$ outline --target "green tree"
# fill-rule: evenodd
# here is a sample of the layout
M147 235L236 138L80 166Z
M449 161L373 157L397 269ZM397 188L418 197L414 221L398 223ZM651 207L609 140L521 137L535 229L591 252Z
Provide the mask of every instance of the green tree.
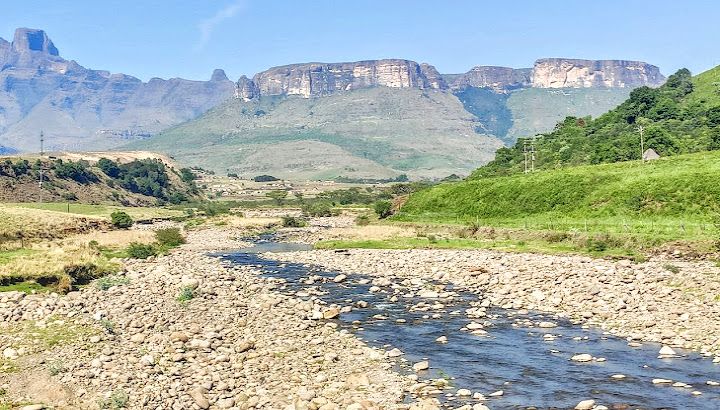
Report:
M382 200L384 201L379 201L375 203L374 208L375 213L379 216L380 219L385 218L391 215L392 213L392 204L390 201Z
M117 228L128 228L132 226L133 222L132 218L125 212L121 211L118 211L111 213L111 223Z
M276 201L277 205L282 205L284 201L288 195L288 191L284 190L274 190L266 193L264 194L268 197Z

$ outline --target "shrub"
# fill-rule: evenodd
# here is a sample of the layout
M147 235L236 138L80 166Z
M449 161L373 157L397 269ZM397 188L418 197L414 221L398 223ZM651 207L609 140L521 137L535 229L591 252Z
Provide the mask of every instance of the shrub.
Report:
M375 204L374 209L375 213L382 219L387 217L391 215L392 213L392 203L389 201L379 201Z
M61 373L66 371L63 360L59 358L58 358L48 364L48 369L51 376L55 376Z
M100 278L96 280L96 286L98 290L106 291L112 287L118 285L127 285L130 283L130 279L126 277L109 276L105 276Z
M678 274L680 270L678 266L671 264L665 264L664 267L666 270L676 274Z
M601 252L606 250L607 248L607 241L592 238L588 238L586 242L586 246L589 251L594 252Z
M180 228L164 228L156 231L155 236L157 241L160 246L169 247L175 247L180 245L186 243L186 239L184 237L180 232Z
M181 302L190 300L194 298L195 294L195 287L193 286L187 286L180 289L180 293L176 298L176 300Z
M111 221L113 225L117 228L122 228L120 229L128 228L132 226L133 222L132 218L126 213L122 211L116 211L111 214Z
M145 259L149 257L157 254L156 248L152 245L148 245L140 243L132 242L126 250L128 257L136 259Z
M305 222L300 219L293 216L282 216L282 226L285 227L292 227L296 228L306 226Z
M302 207L303 212L306 216L317 217L328 217L333 215L332 209L330 204L325 202L317 202L319 203L308 204Z
M355 219L355 223L359 226L365 226L370 224L370 219L368 215L358 215Z

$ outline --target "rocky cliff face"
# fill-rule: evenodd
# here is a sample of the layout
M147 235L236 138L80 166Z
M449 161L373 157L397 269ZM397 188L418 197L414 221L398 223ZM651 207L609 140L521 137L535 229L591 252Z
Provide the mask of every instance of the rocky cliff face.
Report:
M131 139L147 137L170 126L193 118L233 96L234 85L221 70L215 70L210 81L191 81L177 78L166 80L155 78L146 83L131 76L84 68L75 62L63 59L54 45L43 30L17 29L12 44L0 38L0 145L26 151L37 150L37 137L42 130L47 136L47 149L78 149L82 150L106 148L122 144Z
M642 86L657 87L664 83L665 78L659 71L658 67L643 62L616 60L587 60L556 58L538 59L532 69L515 69L506 67L478 66L466 73L457 75L448 75L450 88L454 90L461 90L467 87L491 88L497 92L504 92L515 89L528 87L545 88L630 88Z
M442 89L448 88L441 75L430 65L407 60L388 59L341 63L309 63L275 67L255 75L252 80L242 77L236 84L235 98L250 99L255 96L290 95L298 95L306 98L324 95L339 91L347 91L382 86L393 88Z
M530 86L530 69L515 69L507 67L485 66L476 66L467 73L455 76L450 85L452 89L462 89L468 87L491 88L499 92Z
M656 87L664 83L665 79L657 67L643 62L618 60L589 60L548 58L536 60L531 76L532 86L542 88L560 88L619 87L628 88L646 86Z

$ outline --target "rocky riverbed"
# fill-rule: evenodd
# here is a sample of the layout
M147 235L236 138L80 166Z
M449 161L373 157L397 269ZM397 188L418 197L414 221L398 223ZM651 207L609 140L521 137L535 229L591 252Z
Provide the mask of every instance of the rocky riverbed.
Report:
M720 356L720 269L715 263L653 259L639 265L627 260L614 261L578 256L562 256L510 253L480 250L381 250L354 249L345 251L321 250L263 255L268 258L314 265L341 271L349 275L357 273L385 278L390 281L415 280L425 283L432 281L453 285L478 295L480 307L494 306L511 309L525 309L552 313L559 317L574 319L578 322L600 327L615 335L627 337L631 344L642 341L660 342L669 346L694 349L708 356ZM442 300L444 292L440 286L425 291Z
M276 281L258 276L254 266L230 266L203 253L208 250L243 246L232 238L236 234L213 228L189 233L189 243L167 255L142 261L129 260L107 289L92 285L64 296L53 294L26 295L16 292L0 294L0 348L2 352L0 381L4 402L20 408L124 408L179 409L369 409L436 408L432 401L404 405L404 398L414 379L392 371L393 364L383 351L370 347L331 321L317 320L317 315L332 318L335 313L324 306L304 302L276 291Z

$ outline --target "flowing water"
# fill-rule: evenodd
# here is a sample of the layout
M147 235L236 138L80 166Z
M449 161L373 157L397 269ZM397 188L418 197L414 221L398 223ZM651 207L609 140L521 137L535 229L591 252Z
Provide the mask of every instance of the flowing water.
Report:
M720 381L720 364L713 364L711 359L686 351L676 351L681 358L658 359L659 344L645 343L640 347L629 347L626 340L603 334L600 330L587 328L537 312L522 312L489 308L487 317L473 321L484 324L487 335L482 336L459 330L472 321L464 313L478 296L458 291L459 297L438 300L446 306L440 311L411 311L410 307L422 301L432 304L438 299L409 298L401 297L394 303L392 289L386 286L382 292L369 293L370 284L359 284L364 279L374 279L359 272L337 284L331 279L340 273L325 269L265 259L260 253L308 250L307 245L259 241L255 247L234 252L215 255L231 263L256 266L266 276L285 280L280 290L308 300L311 293L329 304L349 305L360 300L368 301L369 307L342 314L337 322L371 345L387 349L400 348L408 365L396 368L402 372L413 372L408 366L420 360L429 360L431 370L419 374L421 380L442 378L449 379L452 389L445 390L438 398L454 407L478 402L472 398L446 397L458 389L466 389L486 395L501 390L505 393L484 403L493 409L506 408L573 408L579 401L591 398L610 408L653 409L659 408L686 409L720 409L720 386L706 385L707 380ZM579 363L568 360L579 352L608 360ZM691 388L652 384L655 377L689 384ZM546 329L531 325L540 321L553 321L559 327ZM327 279L310 285L303 283L313 274ZM448 343L443 345L434 341L441 336L447 336ZM625 379L612 379L617 374L626 375ZM396 319L404 319L406 323L397 323ZM556 336L547 340L546 333ZM438 312L441 317L431 318Z

